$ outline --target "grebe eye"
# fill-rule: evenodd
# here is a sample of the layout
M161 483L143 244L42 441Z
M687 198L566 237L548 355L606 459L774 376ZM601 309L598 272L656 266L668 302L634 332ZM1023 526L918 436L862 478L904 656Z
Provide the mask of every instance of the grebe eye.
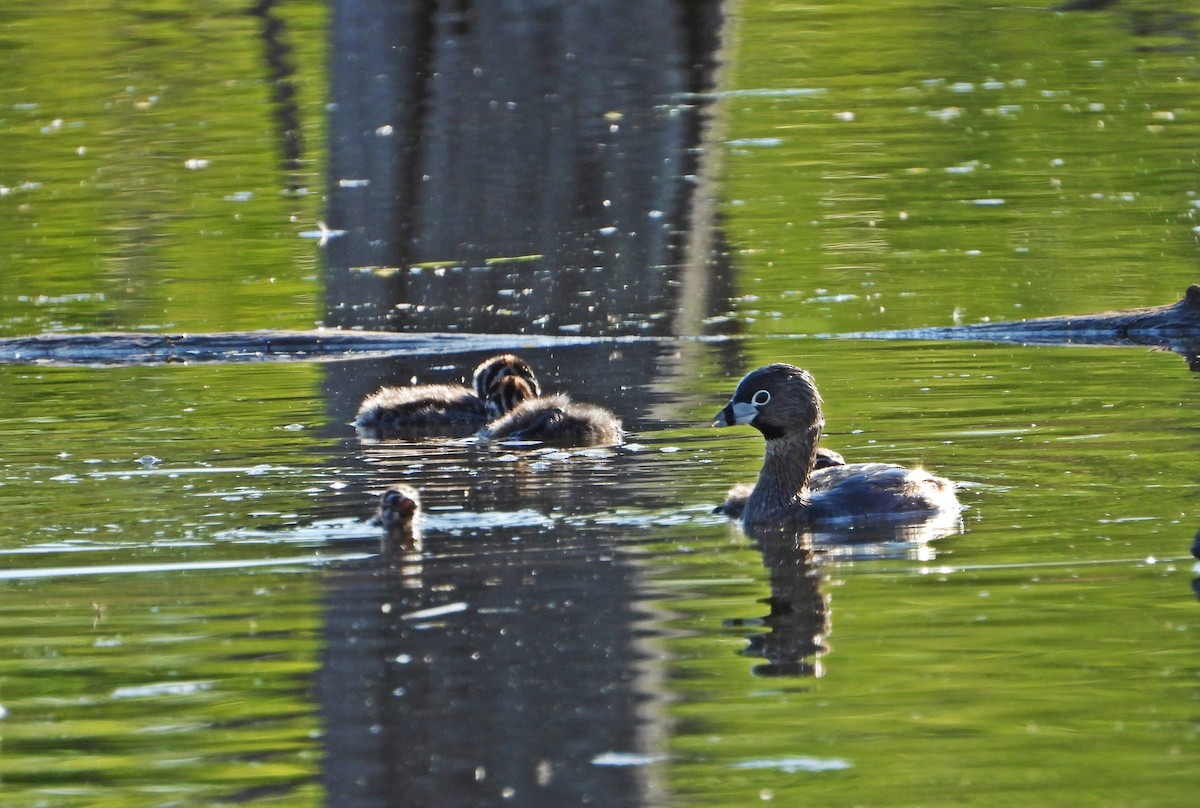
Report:
M765 390L759 390L752 396L751 401L754 405L760 407L766 405L771 399L771 395L769 391Z

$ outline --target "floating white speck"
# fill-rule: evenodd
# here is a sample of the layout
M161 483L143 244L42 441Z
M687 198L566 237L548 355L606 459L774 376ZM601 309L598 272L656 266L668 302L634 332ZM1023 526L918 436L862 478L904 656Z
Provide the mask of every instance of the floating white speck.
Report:
M749 760L736 764L733 768L750 770L763 769L775 769L791 774L799 772L817 772L843 770L853 768L853 764L849 761L838 758L822 758L803 756Z
M140 686L117 687L111 694L111 699L136 698L144 698L166 696L185 696L213 689L213 681L191 681L189 682L169 682Z
M1006 204L1006 200L1002 198L981 198L973 200L972 204L979 206L1002 206Z
M330 239L337 238L345 235L346 231L342 229L334 229L328 228L324 222L318 221L316 230L310 230L302 231L298 234L300 238L314 239L318 240L318 246L323 247L327 244Z
M744 138L727 141L727 145L731 147L772 147L782 145L784 139L775 137L764 137L762 138Z
M457 602L441 606L420 610L402 615L402 619L409 620L422 620L445 616L466 611L468 607L465 602Z
M745 89L724 91L713 94L722 97L802 97L823 95L827 91L823 88L799 88L763 89Z
M932 110L927 113L929 117L945 122L959 118L962 114L962 109L957 107L947 107L939 110Z
M210 160L199 158L192 158L185 161L184 164L185 168L192 170L200 170L208 168L211 164Z
M605 752L594 757L591 761L592 765L617 767L640 766L647 765L667 759L665 755L661 755L630 752Z
M371 179L355 179L346 178L338 180L338 187L343 188L357 188L368 187L371 183Z

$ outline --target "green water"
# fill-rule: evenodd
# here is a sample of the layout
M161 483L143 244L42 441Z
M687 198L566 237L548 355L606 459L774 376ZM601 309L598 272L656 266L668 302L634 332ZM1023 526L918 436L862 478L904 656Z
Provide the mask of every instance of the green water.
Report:
M548 385L615 409L631 431L629 447L580 453L482 448L465 443L362 445L347 426L359 398L384 381L459 379L480 356L398 357L395 361L115 368L0 367L0 587L0 798L5 805L418 804L474 805L1192 805L1198 776L1196 568L1188 549L1200 525L1195 378L1178 355L1137 349L875 342L807 337L1171 303L1196 279L1196 22L1146 1L1102 13L1057 15L1023 5L743 2L736 4L716 114L716 200L736 275L724 314L741 325L738 342L523 350ZM321 248L311 234L322 215L327 8L317 3L282 4L306 149L301 169L281 169L254 19L240 6L151 3L132 9L16 5L0 14L0 337L52 331L306 328L322 319ZM765 637L772 586L798 584L735 528L708 513L730 484L754 478L763 447L752 429L707 429L744 371L782 359L811 369L826 401L827 445L857 459L919 464L962 482L962 527L928 542L823 547L802 582L827 603L825 650L807 659L822 675L761 677L750 637ZM372 495L397 479L420 486L429 515L420 562L398 572L377 565Z

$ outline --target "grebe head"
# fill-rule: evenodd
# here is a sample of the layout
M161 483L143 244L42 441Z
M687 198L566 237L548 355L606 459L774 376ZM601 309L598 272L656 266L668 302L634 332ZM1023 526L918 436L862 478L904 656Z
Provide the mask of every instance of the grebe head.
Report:
M746 375L739 383L730 401L716 416L712 426L723 427L746 423L756 428L769 440L775 439L802 432L814 440L824 425L821 399L812 376L806 371L790 364L778 363L762 367Z
M540 388L532 368L526 361L510 353L492 356L480 364L473 373L473 385L476 396L480 399L486 401L492 388L505 378L514 377L525 380L530 388L534 397L540 395Z
M524 401L538 397L536 382L531 383L523 377L514 375L502 375L491 385L484 398L485 407L489 418L495 419L509 412Z
M381 494L377 516L380 524L387 530L406 529L411 527L420 509L420 501L418 493L414 488L404 485L395 485L390 487Z

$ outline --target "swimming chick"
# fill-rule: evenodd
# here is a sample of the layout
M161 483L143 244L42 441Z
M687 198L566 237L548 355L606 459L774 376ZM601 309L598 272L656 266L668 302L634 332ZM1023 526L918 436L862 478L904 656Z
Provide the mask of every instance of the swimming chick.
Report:
M489 418L499 417L525 398L537 397L540 393L540 387L532 368L527 362L513 354L509 353L491 357L480 364L473 373L473 384L475 395L484 402ZM515 398L515 393L500 397L494 402L490 394L506 379L517 379L523 383L513 389L520 394L522 398ZM499 405L507 403L507 407L499 408Z
M535 397L541 391L530 364L512 354L502 354L486 359L473 372L473 388L450 384L430 384L405 387L385 387L366 397L360 406L353 424L360 436L373 439L424 436L463 436L471 434L507 410L498 410L486 400L486 392L504 378L519 378L525 382L518 392ZM516 402L511 396L508 402L514 406Z
M721 510L741 508L740 519L745 524L787 524L866 520L924 518L933 514L959 509L953 482L922 471L884 463L841 464L816 469L818 440L824 425L821 398L811 374L793 365L779 363L756 369L741 380L728 404L717 415L713 425L721 427L747 423L760 431L766 440L764 463L754 487L735 486Z
M411 530L420 512L420 499L417 490L407 485L392 485L381 494L377 511L372 523L380 524L386 530Z
M524 440L576 446L615 445L623 442L623 429L620 421L612 412L597 406L573 402L565 393L542 397L528 396L528 390L522 390L525 381L512 375L500 380L489 394L489 402L497 398L496 407L508 407L506 414L488 423L478 434L483 440Z
M381 544L381 555L392 562L420 549L421 541L418 525L421 513L420 498L416 489L401 483L385 489L380 496L377 511L369 523L383 527L384 533Z

